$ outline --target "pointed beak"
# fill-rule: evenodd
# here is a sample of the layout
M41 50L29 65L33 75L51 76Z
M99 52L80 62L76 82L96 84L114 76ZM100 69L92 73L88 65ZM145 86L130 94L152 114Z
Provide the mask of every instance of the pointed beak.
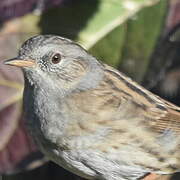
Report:
M24 60L18 58L15 58L11 59L4 61L4 64L13 66L22 67L33 67L35 64L35 60L30 59Z

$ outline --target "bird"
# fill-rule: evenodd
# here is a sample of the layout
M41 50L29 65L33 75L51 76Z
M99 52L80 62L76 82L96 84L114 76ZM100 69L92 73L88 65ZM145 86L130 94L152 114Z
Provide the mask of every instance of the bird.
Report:
M45 155L48 158L62 167L79 176L87 179L104 180L129 180L146 179L153 174L162 175L171 174L180 171L180 108L173 104L163 99L147 90L116 69L98 60L84 49L83 47L71 40L57 35L37 35L25 41L19 50L17 57L5 61L4 64L20 67L23 71L25 82L23 98L23 104L28 129L38 147Z

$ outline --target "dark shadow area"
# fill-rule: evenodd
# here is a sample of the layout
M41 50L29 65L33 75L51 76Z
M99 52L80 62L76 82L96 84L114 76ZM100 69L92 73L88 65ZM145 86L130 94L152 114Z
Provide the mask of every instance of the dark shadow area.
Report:
M7 21L12 19L15 18L23 16L29 13L35 12L38 13L43 11L54 6L64 4L62 3L67 3L72 0L27 0L29 1L25 0L1 0L0 3L0 15L1 13L0 20L0 25Z
M180 173L175 173L171 178L170 180L180 180Z
M70 172L51 162L48 164L49 177L50 177L54 180L60 180L58 179L67 180L86 180L82 178L74 174L73 174Z
M43 154L41 152L38 151L34 152L30 154L17 165L17 173L19 169L19 172L23 170L30 170L38 167L45 163L47 163L47 161Z
M69 172L55 164L51 162L49 162L42 166L31 171L26 171L19 173L15 175L7 175L2 177L3 180L22 180L26 179L27 180L38 179L49 180L49 179L54 180L85 180Z
M63 36L72 39L76 39L77 36L80 31L86 26L88 22L98 10L99 0L85 0L87 1L81 0L77 0L70 3L66 4L65 5L50 9L44 13L42 14L39 25L41 30L42 30L41 34L55 34Z
M148 69L149 69L144 79L145 79L143 86L162 97L166 99L175 104L180 106L180 24L177 26L160 40L151 58L151 63Z

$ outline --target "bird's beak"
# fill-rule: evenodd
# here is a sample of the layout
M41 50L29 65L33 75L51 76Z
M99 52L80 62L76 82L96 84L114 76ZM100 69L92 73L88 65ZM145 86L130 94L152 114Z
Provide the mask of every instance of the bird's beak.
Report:
M35 60L30 59L24 60L18 58L15 58L11 59L4 61L4 64L9 65L20 67L33 67L35 64Z

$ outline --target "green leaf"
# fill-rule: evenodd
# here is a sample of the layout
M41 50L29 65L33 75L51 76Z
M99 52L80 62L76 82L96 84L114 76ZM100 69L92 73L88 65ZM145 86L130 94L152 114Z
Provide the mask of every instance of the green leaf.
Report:
M81 32L78 34L77 41L81 43L85 48L89 49L97 43L97 42L108 34L124 22L130 17L131 17L145 6L148 6L158 2L158 0L100 0L99 2L98 9L94 14L93 16L88 22Z
M151 55L154 50L155 46L160 35L163 29L164 22L165 18L165 14L167 9L167 0L164 0L159 2L156 6L145 8L143 10L136 14L136 19L129 20L126 25L127 28L126 33L124 48L122 49L122 53L120 69L121 69L130 76L137 81L141 82L148 67Z
M162 25L164 21L167 8L167 0L164 1L160 1L156 5L149 7L144 8L131 18L127 21L113 30L109 33L102 39L97 42L90 50L92 54L105 62L115 67L121 67L121 70L132 77L136 80L141 81L147 68L149 63L149 58L153 50L160 33L161 33Z
M120 26L116 28L110 33L101 40L99 41L89 50L91 54L92 54L98 58L100 60L108 64L109 64L114 67L118 67L118 66L120 63L120 59L122 55L122 53L121 49L123 49L125 39L126 31L126 27L124 26Z

